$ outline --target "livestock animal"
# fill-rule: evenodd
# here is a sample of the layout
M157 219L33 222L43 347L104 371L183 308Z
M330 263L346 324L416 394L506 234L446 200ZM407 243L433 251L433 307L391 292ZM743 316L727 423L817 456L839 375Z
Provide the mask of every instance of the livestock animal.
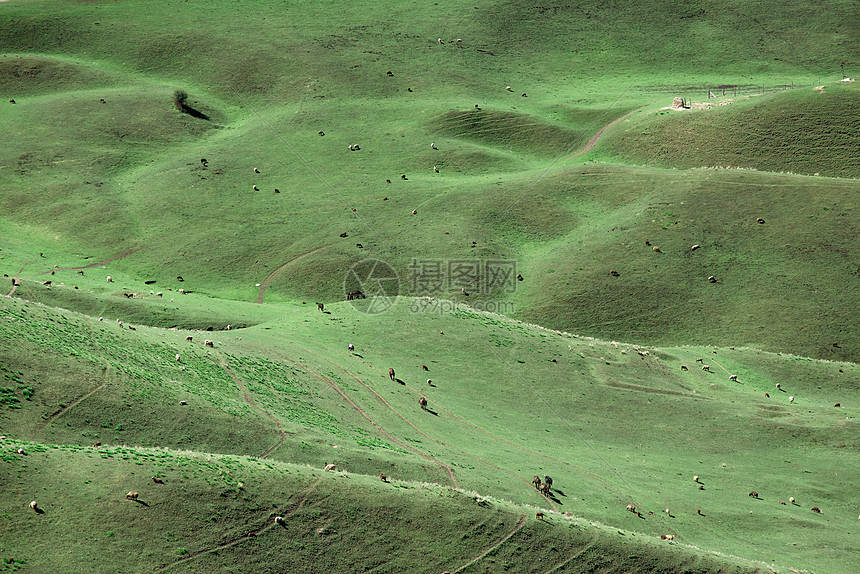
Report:
M731 381L737 381L738 378L737 375L733 375L735 374L731 375L729 377Z
M157 484L165 484L163 479L162 479L159 477L153 476L152 479L153 482Z
M792 403L794 402L794 396L789 396L789 402Z
M347 295L347 300L352 300L362 298L360 299L365 299L366 295L362 293L362 292L358 290L353 290L355 291L350 291Z
M325 304L317 302L319 303L316 303L317 307L320 312L323 312L324 310L324 305Z
M183 400L182 400L178 403L183 406L184 406L188 404L187 401Z
M419 403L421 407L423 410L427 410L428 406L427 408L428 403L426 398L422 396L422 397L419 398Z
M793 505L795 504L795 499L794 497L790 497L789 499L789 503Z
M674 534L670 534L668 535L661 535L661 539L670 541L674 540L675 536Z
M355 350L355 348L353 344L351 343L348 344L348 349L350 352L354 352Z
M180 288L179 290L178 288L178 293L183 294L184 294L187 292L183 289L185 288Z
M185 340L189 342L193 341L193 336L186 336Z
M439 171L437 167L437 165L436 167L434 164L433 169L435 173L439 173Z
M417 215L417 210L413 210L412 213L412 215Z
M318 131L318 135L323 136L325 135L323 131L319 130L321 131Z
M100 447L102 443L101 442L97 442L92 445L94 448L99 447Z
M78 269L77 274L82 275L84 275L84 271L83 270L79 270Z
M545 482L540 486L540 490L542 494L547 498L550 494L550 485Z
M275 524L283 524L285 521L284 517L282 516L276 516L274 520Z
M786 505L786 502L781 500L777 502L780 502L778 503L782 505Z
M553 481L551 477L545 474L544 481L549 487L552 487Z
M155 296L156 295L158 297L163 297L163 292L156 292Z
M700 248L700 246L699 244L695 244L691 246L691 251L694 251Z
M360 243L356 243L356 247L359 248L363 248L363 245Z
M422 364L422 368L424 371L428 371L429 369L427 365L425 363L423 366Z
M111 276L107 276L107 282L112 282L113 280Z
M214 343L210 340L205 340L204 342L204 346L214 348Z
M43 282L43 285L48 286L50 286L52 283L51 279Z
M694 475L693 477L693 481L697 483L699 482L699 477L698 475Z
M539 511L535 514L536 519L540 520L544 518L546 513Z
M387 477L385 474L380 473L379 476L382 482L388 482Z
M433 149L438 149L435 145L435 143L431 143L430 146Z
M688 371L688 367L685 365L681 365L681 370L684 371Z
M393 72L390 70L386 72L387 76L392 77L394 76Z
M770 397L769 393L765 392L764 394L766 398L770 398Z
M347 237L347 232L343 232L339 235L342 239L343 238Z
M756 219L757 223L761 224L765 223L765 220L763 218L759 217Z
M336 470L336 465L332 463L328 464L324 467L324 470L328 471L332 471Z
M710 371L710 369L709 365L705 364L702 366L702 370L705 371Z
M131 491L126 494L126 499L137 501L139 496L139 492L135 491Z
M814 506L810 509L814 512L817 513L821 513L821 510L816 506Z
M34 500L30 502L29 507L33 510L38 512L38 505L36 500Z
M524 279L522 275L521 274L517 274L516 279L519 281L523 281Z
M697 357L696 362L703 362L703 359L702 358L698 358Z
M653 246L652 249L653 251L658 253L662 253L661 249L657 246Z
M631 504L629 504L626 506L626 510L633 513L636 513L636 509L635 505Z
M180 354L176 354L175 357L175 358L178 363L181 359Z
M427 379L427 384L431 386L432 386L432 379Z
M701 510L702 509L697 509L697 514L701 516L704 516Z
M388 371L389 377L392 381L396 380L394 368L389 368Z
M535 475L532 482L535 487L535 488L539 489L541 484L541 480L540 477L536 476Z
M257 185L253 185L252 187L253 191L259 191L259 189Z
M717 281L716 277L714 276L709 276L708 279L708 281L712 283L716 283Z
M751 491L749 494L749 496L755 498L759 498L759 493L756 491Z
M841 407L841 403L838 402L834 404L834 407Z
M256 167L254 167L253 170L254 173L259 174L260 172L258 168Z

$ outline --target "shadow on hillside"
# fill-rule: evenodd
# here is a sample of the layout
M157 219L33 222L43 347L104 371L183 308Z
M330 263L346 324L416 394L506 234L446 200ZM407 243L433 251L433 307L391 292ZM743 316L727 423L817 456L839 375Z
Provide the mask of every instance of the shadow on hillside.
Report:
M199 119L210 120L210 117L204 113L184 103L181 108L183 113L185 113L195 118Z
M144 501L138 499L134 499L133 502L134 502L145 507L149 507L150 505Z
M558 495L566 497L566 495L560 490L556 488L555 488L551 490L551 493L558 494Z
M424 410L429 413L433 415L438 417L439 416L438 412L434 411L433 410L429 408L425 408Z
M402 379L396 378L395 377L395 381L402 385L406 385L406 384Z

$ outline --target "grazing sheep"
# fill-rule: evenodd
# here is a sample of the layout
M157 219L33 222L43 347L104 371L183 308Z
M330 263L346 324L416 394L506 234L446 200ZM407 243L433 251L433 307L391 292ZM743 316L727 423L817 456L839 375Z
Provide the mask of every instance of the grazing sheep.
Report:
M702 485L700 485L699 488L699 490L704 490L704 486Z
M407 174L401 174L401 179L406 180L408 179L406 175Z
M257 185L253 185L252 187L253 191L259 191L259 189Z
M165 484L163 479L159 477L153 476L152 479L153 482L157 484Z
M437 40L439 44L443 44L444 43L441 38L442 37L438 38L438 40Z
M354 352L355 350L355 348L353 344L351 343L348 344L348 349L350 352Z
M737 381L738 379L737 375L733 375L735 374L731 375L730 375L729 379L732 381Z
M661 249L657 246L653 246L652 249L653 251L658 253L662 253Z
M324 136L325 134L321 129L319 132L318 130L318 135L320 136Z
M50 286L52 283L51 279L46 281L45 280L42 284L46 286Z
M758 498L759 498L759 493L756 491L752 491L749 493L749 497Z
M634 504L629 504L626 506L626 510L633 513L636 513L636 508Z
M382 482L388 482L387 477L385 474L380 473L379 476Z
M111 276L107 276L107 282L112 282L113 280Z
M259 174L260 172L258 168L256 167L254 167L253 170L254 173Z
M702 370L705 371L710 371L710 369L709 365L705 364L702 366Z
M794 402L794 396L789 396L789 402L792 403Z
M422 397L419 398L419 403L421 407L423 410L427 410L427 405L428 403L426 398L422 396Z
M135 491L131 491L126 494L126 499L130 500L137 501L139 496L139 492Z
M770 397L769 393L765 392L764 394L766 398L770 398Z
M411 215L415 215L417 214L417 210L413 210L411 213L413 214Z
M688 371L688 367L685 365L681 365L681 370L684 371Z
M765 223L765 220L763 218L759 217L756 219L757 223L761 224Z
M276 516L274 520L275 524L284 524L285 520L283 516Z
M363 248L363 245L360 243L356 243L356 247L359 248Z
M178 363L181 359L180 354L176 354L175 357L175 359Z
M700 246L699 244L695 244L690 247L691 251L694 251L700 248Z
M717 281L716 277L712 275L708 277L708 281L712 283L716 283Z
M342 233L338 235L342 238L344 238L348 236L347 232L342 232Z
M188 404L187 401L183 400L180 400L179 404L182 406L186 406Z
M214 348L214 343L210 340L204 340L204 346Z
M434 165L433 168L434 173L439 173L439 171L437 167L437 166Z
M698 358L697 357L696 362L703 362L703 359L702 358Z
M786 505L786 502L781 500L777 502L781 505Z
M517 274L516 277L517 280L519 281L523 281L524 279L524 278L521 274Z
M158 297L163 297L163 292L156 292L155 296L156 295Z
M389 69L386 73L388 77L393 77L394 75L392 71L390 70Z
M696 483L699 483L699 477L698 475L694 475L693 477L693 481Z
M814 512L817 513L821 513L821 510L816 506L814 506L810 509Z
M327 464L324 468L324 470L328 471L332 471L336 470L336 465L334 464Z
M438 149L435 145L435 143L431 143L430 145L431 149L435 149L434 150Z
M668 535L661 535L661 539L670 541L674 540L675 536L674 534L670 534Z
M185 288L180 288L179 290L178 288L178 293L180 294L184 294L187 292L183 289Z
M789 503L793 505L795 504L795 499L794 497L790 497L789 499Z
M388 371L389 377L392 381L396 380L394 368L389 368Z
M16 450L16 452L17 454L26 456L27 453L26 452L23 448L20 448Z
M193 340L193 336L189 336L191 335L187 336L186 336L185 340L189 342L192 342Z
M29 503L29 507L33 510L37 512L39 511L38 505L36 500L34 500Z

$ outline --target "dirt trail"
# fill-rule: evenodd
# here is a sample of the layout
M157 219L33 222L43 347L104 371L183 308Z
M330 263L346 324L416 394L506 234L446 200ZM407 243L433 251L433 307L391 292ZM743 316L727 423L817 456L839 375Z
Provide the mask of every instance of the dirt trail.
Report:
M250 532L243 536L217 546L195 552L186 557L169 564L156 568L156 571L163 571L178 565L192 560L204 554L213 552L228 548L238 544L252 537L258 536L274 528L278 524L273 521L264 527ZM321 477L314 481L301 498L297 506L282 516L286 519L302 508L308 497L322 479Z
M264 295L266 289L273 279L275 275L279 273L284 269L289 266L317 252L330 246L331 245L323 245L299 255L281 265L271 272L261 283L259 293L257 299L257 304L262 304Z
M632 114L640 110L646 106L642 106L620 117L605 125L592 136L582 147L565 159L569 160L584 154L592 150L595 146L603 134L607 129L621 121Z
M110 365L108 365L104 368L103 379L101 383L86 393L65 406L59 409L37 426L37 430L42 430L52 423L58 418L107 385L110 371Z
M525 513L524 513L514 528L495 544L485 550L485 551L468 562L453 570L454 573L459 572L483 558L488 554L499 547L509 539L525 525L527 517Z
M282 444L286 440L287 431L283 430L281 423L275 416L258 406L253 400L243 382L232 372L223 356L219 352L219 361L220 365L230 376L242 392L245 402L252 408L256 410L274 422L280 436L277 442L271 447L258 456L258 458L264 458L268 456Z

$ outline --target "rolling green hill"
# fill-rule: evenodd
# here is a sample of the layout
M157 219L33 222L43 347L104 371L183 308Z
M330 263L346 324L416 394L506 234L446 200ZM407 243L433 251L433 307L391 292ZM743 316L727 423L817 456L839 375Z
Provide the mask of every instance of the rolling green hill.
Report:
M0 454L0 571L620 572L853 572L857 430L860 289L858 101L858 51L856 2L828 0L812 11L805 2L577 2L299 3L276 0L114 1L14 0L0 3L0 273ZM535 475L555 478L546 497L531 485ZM667 110L674 96L689 98L690 110ZM370 298L343 302L351 290L363 290ZM439 273L423 281L415 269Z

